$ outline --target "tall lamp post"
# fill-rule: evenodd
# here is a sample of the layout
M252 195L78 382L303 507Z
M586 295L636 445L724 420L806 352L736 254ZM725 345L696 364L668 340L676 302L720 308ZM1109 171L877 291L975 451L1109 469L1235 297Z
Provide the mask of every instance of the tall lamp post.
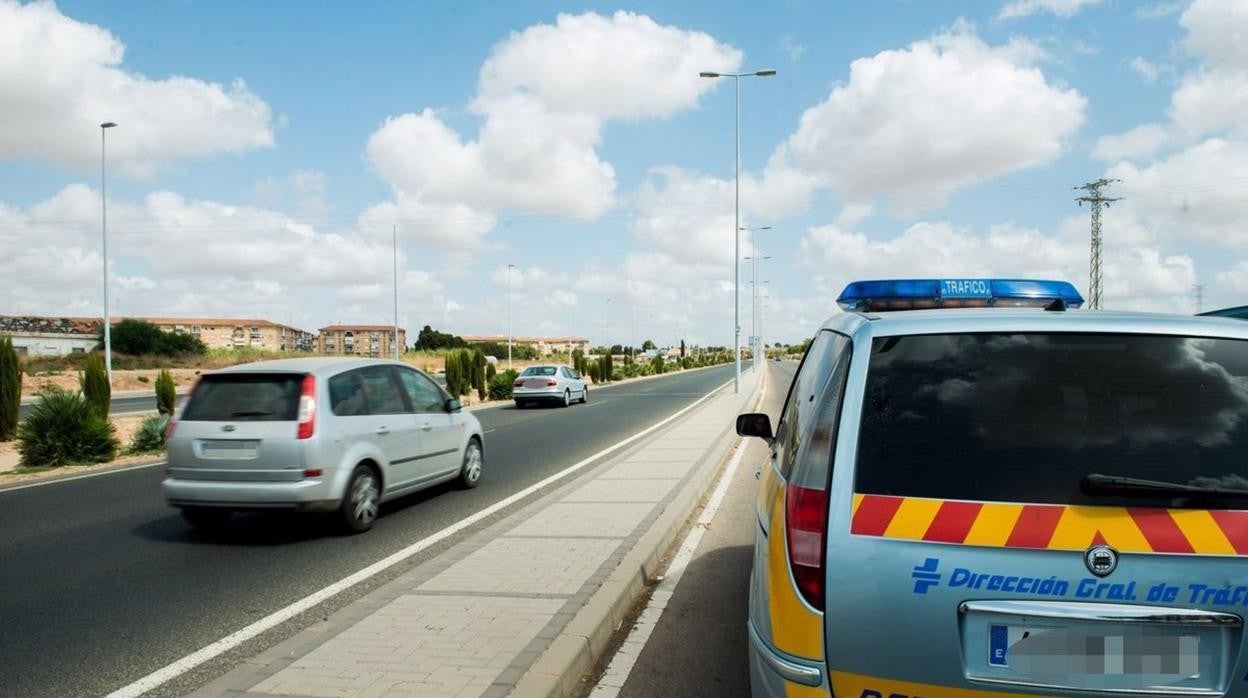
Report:
M758 321L757 276L757 263L760 259L765 261L772 258L768 256L759 256L759 250L754 241L755 236L751 235L751 246L755 255L744 258L752 260L752 323L751 327L755 345L757 344L760 333L757 331ZM771 226L764 226L756 228L741 227L739 230L753 233L758 231L771 230ZM755 346L753 351L754 355L754 365L756 368L758 364L757 355L759 347Z
M740 389L741 360L740 343L740 296L739 292L740 278L740 142L740 78L753 76L764 77L774 76L777 70L765 69L757 71L740 73L723 73L704 71L699 74L702 78L733 78L735 94L734 189L734 339L735 370L734 375L734 393L739 393Z
M107 129L116 127L117 123L109 121L100 124L101 132L101 224L103 277L104 347L107 378L110 386L112 385L111 343L111 321L109 309L108 282L108 264L106 198L106 135Z
M508 368L510 371L513 367L512 354L512 346L513 342L512 331L511 304L511 286L512 270L516 266L513 264L507 264L507 318L508 340Z

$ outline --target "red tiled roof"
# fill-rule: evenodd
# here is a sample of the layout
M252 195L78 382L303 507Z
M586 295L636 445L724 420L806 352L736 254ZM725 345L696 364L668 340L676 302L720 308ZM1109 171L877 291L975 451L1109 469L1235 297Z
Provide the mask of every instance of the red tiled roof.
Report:
M395 328L391 325L333 325L320 328L319 332L323 333L341 331L350 331L354 332L361 331L391 331ZM405 329L400 327L399 332L404 334Z

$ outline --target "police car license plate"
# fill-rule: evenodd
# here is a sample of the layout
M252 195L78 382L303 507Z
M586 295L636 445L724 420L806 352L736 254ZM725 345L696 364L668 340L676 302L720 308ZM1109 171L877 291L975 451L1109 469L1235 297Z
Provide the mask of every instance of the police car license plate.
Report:
M1199 677L1200 670L1199 638L1195 635L1177 635L1164 633L1154 628L1142 627L1137 628L1123 627L1111 633L1098 632L1082 628L1053 628L995 624L989 626L989 666L1012 667L1019 673L1033 676L1056 675L1090 675L1147 677L1154 681Z

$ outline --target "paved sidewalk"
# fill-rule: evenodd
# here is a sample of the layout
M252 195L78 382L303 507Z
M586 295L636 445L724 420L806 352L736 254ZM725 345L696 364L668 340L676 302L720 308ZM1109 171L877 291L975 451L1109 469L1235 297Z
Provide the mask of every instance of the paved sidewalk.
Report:
M722 392L680 419L536 501L247 662L197 691L196 696L485 696L569 694L576 689L581 667L596 657L640 589L640 579L652 569L734 441L733 421L754 394L758 377L752 372L743 374L740 394ZM606 604L605 621L590 608Z

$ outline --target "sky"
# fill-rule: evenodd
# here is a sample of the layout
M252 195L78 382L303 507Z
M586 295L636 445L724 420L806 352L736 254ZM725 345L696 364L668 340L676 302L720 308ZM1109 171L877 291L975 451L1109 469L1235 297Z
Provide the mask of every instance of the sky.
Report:
M113 315L265 318L311 330L333 323L390 323L396 263L400 324L466 334L506 334L509 309L515 335L582 335L599 343L732 344L734 243L734 80L698 78L699 72L777 70L776 76L740 79L740 221L742 232L741 256L757 258L758 324L767 341L798 342L837 310L835 298L850 279L897 277L1039 277L1067 279L1087 292L1090 217L1073 188L1101 177L1119 179L1105 193L1120 199L1104 211L1104 306L1113 309L1195 312L1199 283L1205 309L1248 303L1248 4L1240 0L1046 0L827 2L641 2L633 4L448 2L0 2L0 314L99 316L102 312L101 201L107 201L110 306ZM754 332L754 259L741 261L741 337Z

